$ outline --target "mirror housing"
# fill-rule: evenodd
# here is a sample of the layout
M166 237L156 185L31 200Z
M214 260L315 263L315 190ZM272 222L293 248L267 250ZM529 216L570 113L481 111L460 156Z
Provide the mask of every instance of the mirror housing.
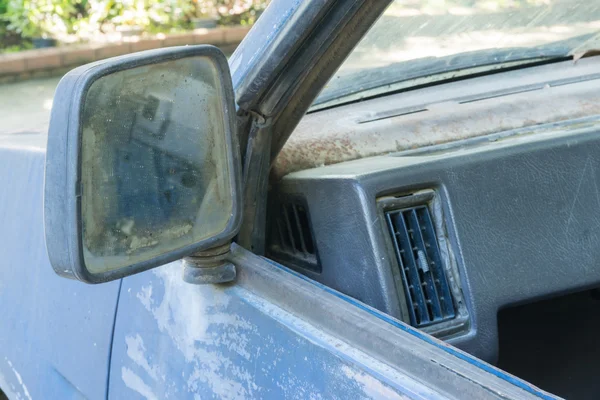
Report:
M241 219L241 167L239 146L237 142L234 96L227 59L217 47L203 45L159 49L108 59L76 68L63 77L56 90L51 114L46 159L44 202L44 219L47 251L54 270L59 275L89 283L99 283L124 277L229 243L239 230Z

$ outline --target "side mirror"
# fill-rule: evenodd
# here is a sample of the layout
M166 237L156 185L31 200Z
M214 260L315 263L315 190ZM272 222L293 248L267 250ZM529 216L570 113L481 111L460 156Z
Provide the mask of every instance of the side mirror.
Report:
M56 90L50 121L46 163L44 210L46 244L52 266L59 275L90 283L104 282L140 272L196 253L228 244L238 231L241 220L241 169L239 149L236 138L234 97L227 59L219 49L211 46L191 46L147 51L93 63L72 70L60 82Z

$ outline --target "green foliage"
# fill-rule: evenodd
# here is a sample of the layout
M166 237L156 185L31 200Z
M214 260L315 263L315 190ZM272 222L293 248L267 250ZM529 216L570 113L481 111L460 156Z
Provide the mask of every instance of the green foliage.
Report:
M76 32L77 21L85 15L87 0L8 0L6 6L6 11L3 19L8 21L8 29L19 34L23 37L27 38L44 37L54 37L60 34L68 34Z
M0 52L7 52L7 49L14 51L21 48L22 39L19 35L8 29L9 22L5 18L8 6L9 0L0 0Z
M194 9L193 3L189 0L163 0L159 1L145 0L125 0L121 1L107 0L89 0L92 5L91 19L101 21L101 25L107 24L111 24L115 26L134 26L144 28L150 30L156 30L162 28L166 30L188 26L192 14Z
M120 29L119 27L135 27L150 33L178 31L192 28L192 18L203 16L214 18L222 25L250 24L254 22L260 10L264 9L269 0L0 0L0 49L9 47L13 50L20 44L27 44L30 39L40 37L75 40L86 40L98 33L104 33Z
M265 9L269 1L263 0L210 0L206 1L215 4L219 19L219 23L222 25L245 25L254 23L260 12Z
M32 49L33 47L32 43L28 41L24 41L19 44L11 45L3 47L0 46L0 54L5 53L11 53L18 52L24 50Z

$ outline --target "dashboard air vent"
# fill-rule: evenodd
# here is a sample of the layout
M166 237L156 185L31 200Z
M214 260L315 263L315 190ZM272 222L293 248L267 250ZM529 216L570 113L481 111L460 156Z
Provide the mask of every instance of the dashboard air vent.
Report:
M427 206L424 205L397 210L389 211L385 213L401 273L411 324L417 327L422 327L454 318L456 313L438 244L436 232Z
M280 261L286 265L291 265L316 272L320 272L321 268L317 257L317 253L309 217L308 208L300 201L291 200L287 199L278 203L279 211L275 216L271 229L269 251L271 256L276 260Z

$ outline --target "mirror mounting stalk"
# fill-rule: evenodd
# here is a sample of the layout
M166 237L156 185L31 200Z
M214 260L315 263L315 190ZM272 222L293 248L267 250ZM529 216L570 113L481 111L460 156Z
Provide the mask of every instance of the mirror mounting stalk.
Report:
M227 260L230 254L231 242L226 243L226 244L203 251L197 252L183 259L183 280L192 284L204 284L225 283L233 281L236 276L236 270L234 265Z

